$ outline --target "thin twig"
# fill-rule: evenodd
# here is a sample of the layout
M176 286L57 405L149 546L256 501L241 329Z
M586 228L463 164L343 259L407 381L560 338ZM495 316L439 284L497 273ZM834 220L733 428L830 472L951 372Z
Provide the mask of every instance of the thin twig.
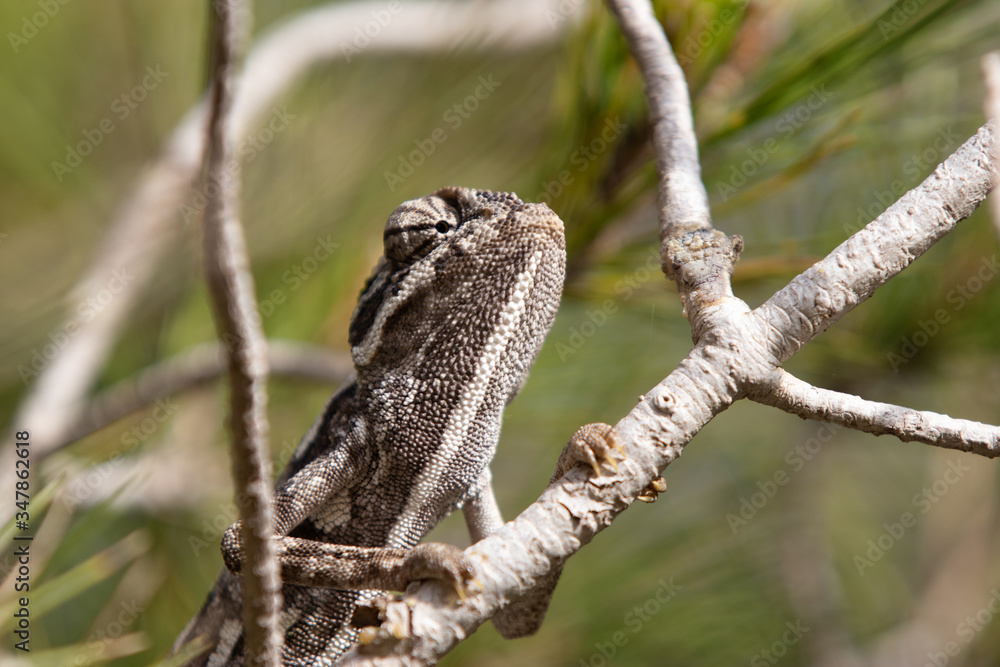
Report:
M65 440L56 444L56 450L79 440L169 396L212 381L226 371L226 357L224 347L218 343L207 343L192 347L145 369L134 376L121 381L95 397L68 431ZM268 364L271 376L282 376L335 384L343 382L354 369L347 355L333 353L322 347L282 340L269 340L267 344Z
M661 239L678 238L691 231L712 229L707 193L702 181L689 94L683 73L648 0L609 0L608 5L616 16L642 73L646 88L659 184L658 188L661 226Z
M707 423L736 400L772 390L781 363L797 350L796 337L806 340L817 333L810 317L816 311L834 321L855 305L848 299L830 299L826 285L808 271L755 312L728 293L727 251L733 261L741 243L734 238L728 247L717 241L716 232L704 226L679 237L671 237L673 227L665 223L664 257L675 262L672 268L692 321L696 346L667 378L640 398L638 405L613 428L624 455L616 474L593 477L576 468L548 487L536 502L498 532L469 547L465 552L477 565L477 579L483 588L458 607L451 602L448 592L437 582L423 583L404 600L388 602L383 616L386 620L363 651L354 648L343 658L344 665L397 665L432 664L512 600L521 597L613 521L615 517L627 508ZM990 168L993 132L988 124L937 170L933 196L904 198L902 208L913 220L904 253L925 242L927 247L982 202L994 178ZM817 265L832 273L845 268L837 287L849 294L867 294L884 281L866 269L870 265L896 273L896 242L863 245L864 258L837 251ZM903 416L922 420L944 432L942 443L988 443L992 427L908 411ZM892 431L920 440L919 428L897 428ZM877 405L857 398L862 412ZM628 15L635 2L622 3L628 6L618 14ZM885 420L868 418L889 432ZM969 445L992 453L995 446ZM653 21L651 11L644 8L645 22ZM702 310L692 314L692 303ZM912 236L928 236L924 242ZM669 221L671 212L661 213Z
M815 387L780 369L772 391L759 395L751 395L752 399L802 417L828 422L876 435L892 434L904 442L911 441L978 454L990 458L1000 456L1000 427L951 417L928 411L919 411L889 404L865 400L857 396Z
M238 216L240 172L230 122L237 55L235 51L241 13L250 11L237 0L214 0L211 22L211 45L212 63L206 164L207 199L204 230L204 262L216 323L226 351L230 382L230 426L232 434L233 479L243 527L242 536L248 564L241 579L247 664L271 667L279 666L282 635L278 621L281 607L280 582L273 539L274 522L272 466L269 455L266 404L267 356L265 339L256 316L253 279L248 267L245 239Z
M713 328L666 379L639 399L639 403L614 429L625 455L617 474L589 478L583 470L575 469L553 484L515 520L505 525L499 532L472 545L465 552L477 565L477 579L484 587L458 607L450 599L449 592L436 582L424 583L403 602L392 602L387 617L398 619L395 624L381 626L378 636L385 646L368 645L363 656L353 650L344 657L344 665L405 665L434 663L511 600L515 600L607 527L683 449L705 424L743 395L759 392L778 369L768 335L781 339L800 325L790 316L770 322L732 298L721 310L726 319ZM954 162L955 169L965 169L964 178L941 179L940 202L952 202L964 196L969 200L957 209L967 215L982 201L992 179L982 167L991 142L981 140L990 128L983 128L975 139L958 150L966 159ZM932 422L950 429L945 436L960 438L990 427L937 416ZM392 645L391 628L412 628L406 651L398 652ZM873 250L869 259L880 264L884 254L894 251L883 245ZM875 405L864 400L862 407ZM816 415L828 421L830 415Z
M728 237L712 228L707 192L702 181L689 94L684 76L648 0L608 0L641 71L646 88L656 163L661 247L661 265L664 273L676 283L696 342L714 324L706 310L733 297L730 278L742 247L741 237Z

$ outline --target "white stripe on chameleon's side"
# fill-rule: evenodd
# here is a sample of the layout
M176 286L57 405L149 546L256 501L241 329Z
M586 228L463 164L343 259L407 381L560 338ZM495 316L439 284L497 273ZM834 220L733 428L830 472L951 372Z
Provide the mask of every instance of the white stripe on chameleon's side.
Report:
M512 295L501 312L496 328L489 337L475 368L472 382L464 391L443 432L440 445L415 482L406 506L387 537L386 546L400 548L408 546L405 541L410 524L428 500L438 496L441 488L441 479L450 471L457 468L452 462L461 451L474 418L485 400L486 392L501 360L503 351L518 330L525 311L527 297L533 285L542 253L538 251L532 255L525 270L518 275Z

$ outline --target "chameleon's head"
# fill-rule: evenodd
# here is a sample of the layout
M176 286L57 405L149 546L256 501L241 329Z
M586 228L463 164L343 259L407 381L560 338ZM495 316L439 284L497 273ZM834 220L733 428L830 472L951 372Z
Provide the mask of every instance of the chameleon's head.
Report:
M455 378L458 386L469 385L476 377L492 378L488 393L502 393L506 401L518 390L552 323L561 295L565 266L565 241L562 221L545 204L525 204L514 194L450 187L402 204L390 215L384 231L384 253L363 292L351 321L349 341L360 376L371 366L433 383L435 378Z

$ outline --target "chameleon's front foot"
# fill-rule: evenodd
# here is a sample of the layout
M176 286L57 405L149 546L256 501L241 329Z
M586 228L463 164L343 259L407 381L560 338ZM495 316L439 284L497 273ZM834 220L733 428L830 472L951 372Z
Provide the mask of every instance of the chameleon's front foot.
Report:
M429 579L436 579L451 587L463 601L468 593L468 584L475 578L475 571L472 563L458 547L440 543L421 544L412 549L403 549L330 544L293 537L276 537L276 543L283 582L305 586L358 590L362 589L405 590L411 582ZM239 522L235 522L224 534L222 542L222 554L227 568L234 574L240 575L245 558Z
M475 578L475 569L471 560L467 558L462 550L452 545L441 543L423 543L406 552L401 569L401 579L407 583L398 590L403 590L410 582L428 579L436 579L452 587L461 600L465 599L469 591L469 585Z
M578 464L588 465L599 478L606 468L617 473L622 450L616 439L612 426L602 423L592 423L579 428L561 452L554 472L550 480L551 485ZM559 564L519 599L496 614L493 619L494 625L504 638L512 639L535 634L544 619L548 606L563 567Z
M604 423L591 423L579 428L567 444L560 456L550 483L555 481L573 467L581 463L590 466L596 476L602 476L602 466L618 471L617 458L623 455L623 450L616 437L612 426ZM660 493L666 490L666 483L662 477L656 477L636 498L642 502L651 503L655 501Z
M556 469L552 477L553 482L577 465L582 463L591 467L595 476L602 476L602 465L617 472L617 466L616 455L620 457L622 450L615 436L612 426L604 423L590 423L578 429L564 448L557 462Z
M293 537L279 538L279 560L283 582L305 586L358 590L375 589L403 591L413 582L428 579L436 579L453 588L462 600L466 596L468 583L476 576L472 564L459 548L447 544L435 543L421 544L412 549L376 547L362 547L325 543Z

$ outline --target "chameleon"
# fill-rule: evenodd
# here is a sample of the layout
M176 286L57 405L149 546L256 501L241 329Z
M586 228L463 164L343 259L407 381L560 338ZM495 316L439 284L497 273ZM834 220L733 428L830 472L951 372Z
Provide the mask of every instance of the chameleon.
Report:
M389 217L383 232L383 253L364 287L350 321L348 339L356 374L333 395L300 443L279 480L275 494L276 536L283 581L283 661L284 665L330 665L357 640L358 629L350 624L355 607L387 590L404 590L409 582L433 577L452 584L461 595L475 569L456 546L417 542L450 512L461 507L474 542L495 532L504 524L493 491L489 465L497 446L503 409L517 394L553 322L562 294L566 259L563 222L546 204L523 203L515 194L448 186L427 196L402 203ZM199 636L209 646L188 665L244 665L244 647L239 572L243 562L239 521L227 531L221 544L226 566L201 609L178 638L173 652ZM580 462L600 473L601 465L614 465L612 427L588 424L575 435L558 459L553 481ZM558 577L558 570L492 620L505 638L532 634L539 627Z

